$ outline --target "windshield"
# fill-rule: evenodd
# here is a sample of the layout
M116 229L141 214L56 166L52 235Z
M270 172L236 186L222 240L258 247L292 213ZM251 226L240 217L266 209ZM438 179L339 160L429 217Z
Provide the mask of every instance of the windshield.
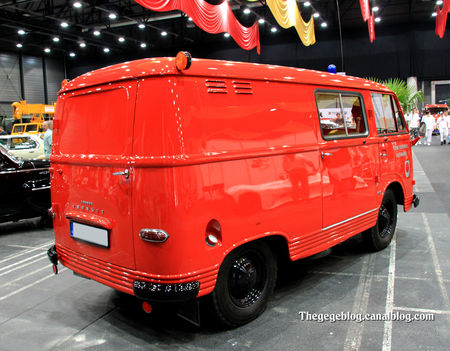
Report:
M435 114L437 114L444 111L446 111L449 109L446 107L432 107L434 108L429 108L430 113L434 115Z
M10 153L4 146L0 144L0 153L4 155L12 161L16 163L21 164L22 162Z

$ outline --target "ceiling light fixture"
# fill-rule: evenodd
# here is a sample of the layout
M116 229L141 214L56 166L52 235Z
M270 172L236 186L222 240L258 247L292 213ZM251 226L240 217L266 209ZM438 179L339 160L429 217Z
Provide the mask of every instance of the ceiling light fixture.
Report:
M378 12L379 11L379 7L378 6L374 6L372 9L373 12Z
M109 53L110 51L110 49L106 47L102 50L106 53Z
M94 36L100 36L101 32L98 30L94 30L93 33Z
M304 6L307 7L311 6L311 3L309 1L305 1L307 2L304 2Z
M16 46L17 48L21 48L24 46L20 43L17 43Z
M262 18L261 17L258 21L259 24L264 24L265 22L266 21Z
M78 9L82 7L82 3L78 1L76 1L73 3L73 7L77 8Z
M440 6L441 4L442 6L443 2L442 0L438 0L437 2L436 0L436 5Z
M60 25L62 28L66 28L70 25L66 22L61 22Z
M25 35L26 33L23 29L19 29L17 33L20 35Z
M271 30L272 34L273 33L277 32L277 28L276 27L272 27Z
M162 33L161 31L161 36L166 36L169 34L165 31L163 31Z
M244 14L250 14L251 12L252 11L248 8L245 8L243 11Z
M70 52L69 55L70 57L74 57L77 55L73 52Z
M321 25L321 27L326 28L327 27L327 23L326 22L322 22Z
M81 48L85 48L86 47L86 43L84 42L80 42L79 45Z
M188 17L188 21L192 22L194 20L190 17Z
M115 13L111 13L108 15L109 19L114 20L118 17L117 16Z
M142 42L140 45L141 48L146 48L147 46L147 44Z
M124 37L120 37L119 36L118 41L122 43L125 42L125 38Z
M145 29L146 26L144 25L146 24L140 23L138 24L138 28L143 29Z
M431 16L434 17L438 16L437 15L436 11L435 13L434 11Z
M373 20L378 23L381 21L381 18L379 17L377 17Z
M51 51L51 49L49 48L45 48L44 51L46 53L50 53Z
M60 41L60 38L58 37L53 37L52 41L53 39L53 43L54 41L56 43Z
M230 34L228 33L224 33L224 37L227 38L231 37L230 36Z
M315 12L313 15L314 18L317 18L321 15L319 13Z

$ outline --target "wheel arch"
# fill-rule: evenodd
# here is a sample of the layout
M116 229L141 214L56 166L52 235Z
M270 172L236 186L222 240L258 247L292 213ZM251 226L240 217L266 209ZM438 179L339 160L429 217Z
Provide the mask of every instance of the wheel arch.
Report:
M405 200L404 191L404 190L402 186L399 181L394 181L388 185L385 191L390 190L392 191L395 197L397 205L404 205Z
M275 259L278 261L289 259L289 255L288 240L283 234L279 233L275 233L268 235L255 237L238 243L234 245L224 252L221 262L219 263L219 267L222 265L227 256L229 256L232 252L241 247L248 244L252 244L263 243L267 244L270 249L274 255Z

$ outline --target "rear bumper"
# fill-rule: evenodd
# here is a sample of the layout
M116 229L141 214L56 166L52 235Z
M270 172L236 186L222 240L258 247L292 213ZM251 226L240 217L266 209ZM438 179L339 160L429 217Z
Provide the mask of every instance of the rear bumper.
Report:
M68 268L85 277L94 280L103 284L145 300L161 302L164 301L171 302L188 300L211 293L214 288L219 267L218 265L205 269L187 274L165 275L159 275L129 269L99 260L95 258L81 254L61 245L57 244L48 251L49 258L53 264L59 262Z
M135 280L133 283L133 290L135 296L144 300L159 302L175 302L184 301L196 298L198 294L200 286L200 282L196 281L184 283L175 283L171 284L155 283Z

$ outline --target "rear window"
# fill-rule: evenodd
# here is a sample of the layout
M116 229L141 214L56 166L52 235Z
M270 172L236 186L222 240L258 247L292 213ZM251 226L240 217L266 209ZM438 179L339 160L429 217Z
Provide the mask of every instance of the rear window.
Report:
M132 130L134 106L131 102L134 101L134 94L129 90L134 86L120 86L106 90L102 90L95 92L70 96L66 97L62 107L62 114L60 132L60 152L64 154L93 154L97 156L114 155L125 155L130 150L132 141Z
M346 92L330 92L320 91L316 93L316 99L322 134L325 139L330 139L346 137L361 136L367 135L367 126L364 111L362 98L359 94Z

